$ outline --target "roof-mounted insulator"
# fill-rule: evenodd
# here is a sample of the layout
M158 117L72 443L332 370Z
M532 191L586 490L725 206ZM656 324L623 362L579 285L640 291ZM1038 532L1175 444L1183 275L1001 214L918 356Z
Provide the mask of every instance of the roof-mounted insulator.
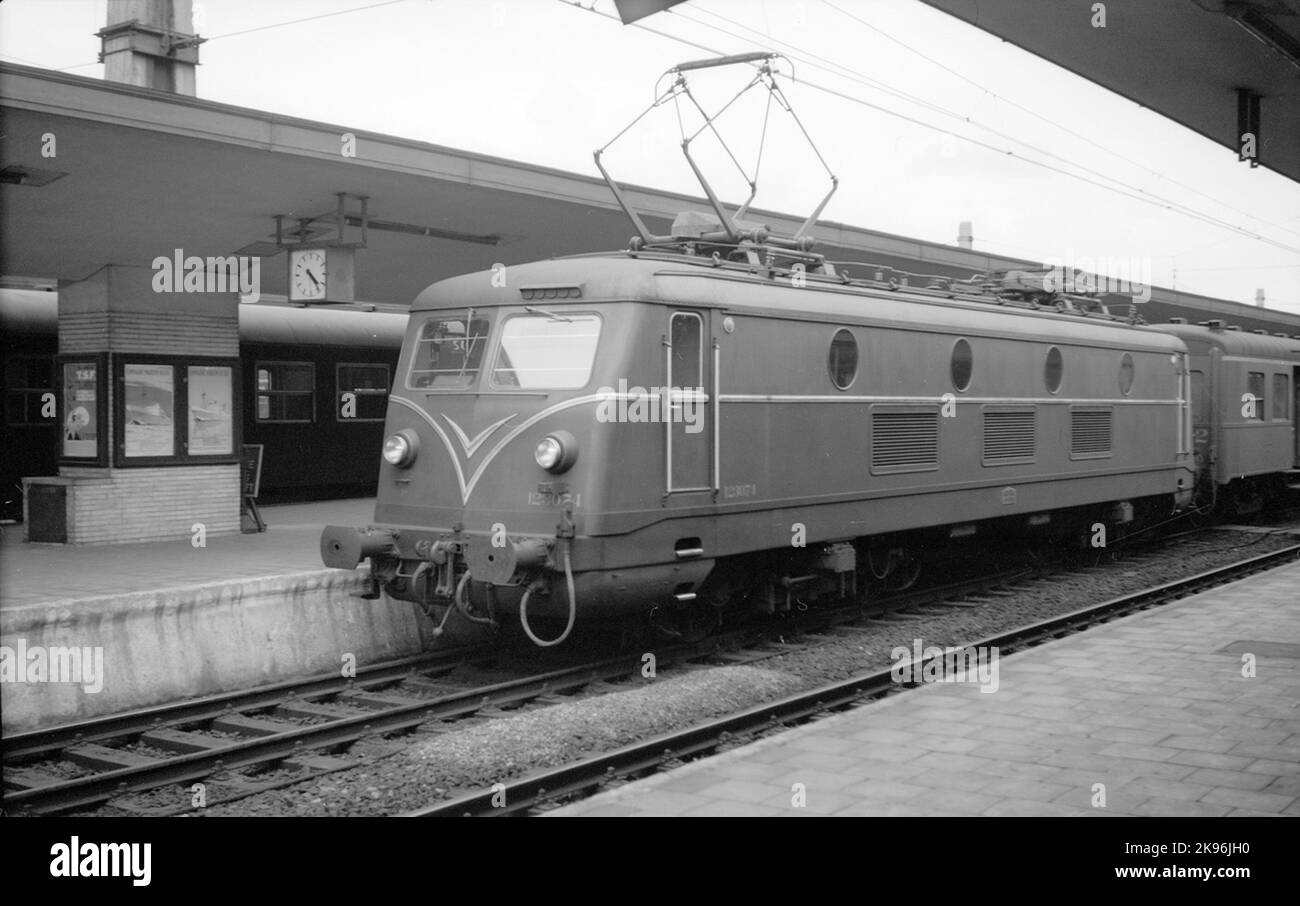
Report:
M1213 331L1221 331L1225 329L1225 323L1221 320L1214 319L1202 322L1199 322L1201 326L1204 326Z
M1169 323L1174 324L1186 325L1189 321L1185 318L1179 317L1169 317Z
M1242 329L1240 325L1227 325L1225 329L1231 331L1240 332Z

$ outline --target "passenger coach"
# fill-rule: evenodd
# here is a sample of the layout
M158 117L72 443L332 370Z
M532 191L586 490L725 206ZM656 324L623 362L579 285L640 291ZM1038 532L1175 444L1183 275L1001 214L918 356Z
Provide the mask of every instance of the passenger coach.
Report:
M1247 333L1217 320L1200 325L1162 325L1159 329L1179 337L1190 350L1195 450L1203 497L1211 504L1217 503L1243 514L1260 509L1267 500L1300 481L1300 403L1294 390L1300 378L1300 339L1263 333Z

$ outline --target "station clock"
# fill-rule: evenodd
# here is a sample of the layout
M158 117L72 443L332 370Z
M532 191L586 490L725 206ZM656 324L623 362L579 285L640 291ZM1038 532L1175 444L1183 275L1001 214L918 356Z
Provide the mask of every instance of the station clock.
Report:
M350 303L355 301L355 249L333 246L314 246L289 249L288 255L287 296L290 301L310 303Z

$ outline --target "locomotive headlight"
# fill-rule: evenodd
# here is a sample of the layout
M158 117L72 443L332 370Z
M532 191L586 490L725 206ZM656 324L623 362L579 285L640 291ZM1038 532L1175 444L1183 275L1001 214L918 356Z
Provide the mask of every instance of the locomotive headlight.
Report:
M401 468L407 467L415 460L418 446L418 436L412 431L407 429L390 436L384 441L382 455L385 461L394 466Z
M563 473L571 467L576 459L578 450L576 439L567 431L557 431L546 436L537 446L534 453L535 460L540 467L555 474Z

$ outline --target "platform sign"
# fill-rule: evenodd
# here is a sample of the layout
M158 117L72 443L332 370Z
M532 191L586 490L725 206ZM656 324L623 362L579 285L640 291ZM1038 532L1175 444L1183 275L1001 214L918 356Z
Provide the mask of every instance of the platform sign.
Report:
M240 479L241 489L241 516L248 515L253 521L255 529L244 529L245 533L252 531L261 532L266 531L266 525L261 516L256 503L256 499L260 491L260 480L262 468L264 445L258 444L242 444L241 449L241 475Z
M242 496L256 499L259 495L264 446L260 444L243 444L241 448L241 478Z

